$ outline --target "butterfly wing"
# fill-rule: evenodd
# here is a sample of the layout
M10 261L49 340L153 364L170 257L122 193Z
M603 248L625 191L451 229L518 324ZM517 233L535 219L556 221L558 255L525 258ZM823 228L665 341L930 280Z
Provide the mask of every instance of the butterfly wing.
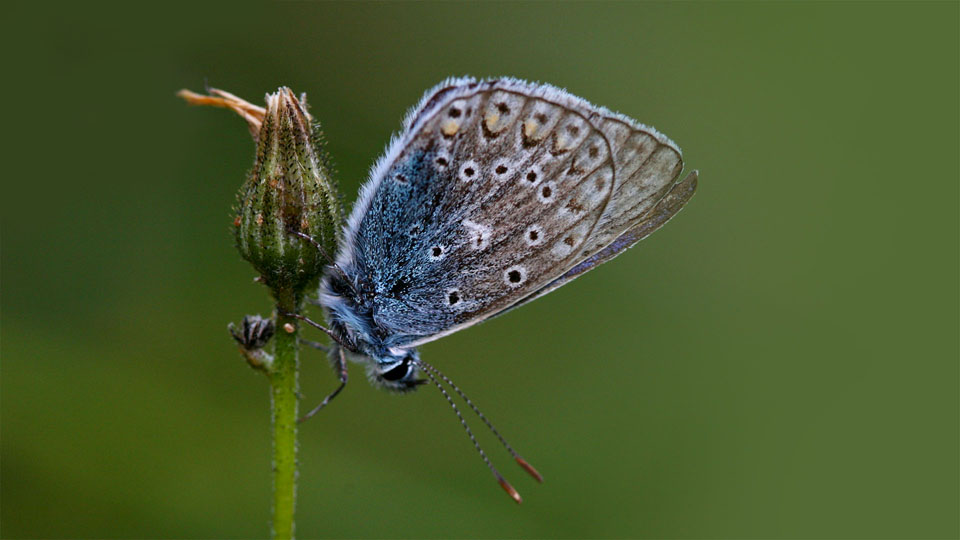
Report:
M385 157L378 163L351 216L339 265L353 267L372 294L372 316L391 346L412 346L427 342L494 315L564 279L577 264L596 255L606 261L601 251L641 222L650 209L668 193L683 166L678 147L656 131L588 103L556 88L513 80L480 82L463 79L449 81L427 95L406 121L404 134L392 143Z
M682 181L673 184L669 192L631 228L626 231L610 244L579 262L564 274L537 291L512 306L508 310L517 307L546 294L599 265L615 257L627 249L645 238L661 227L678 213L692 197L696 190L698 173L694 170Z

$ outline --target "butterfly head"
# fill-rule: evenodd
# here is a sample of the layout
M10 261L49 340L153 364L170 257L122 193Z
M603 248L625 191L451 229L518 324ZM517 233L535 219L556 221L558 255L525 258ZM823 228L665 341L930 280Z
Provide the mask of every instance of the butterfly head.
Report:
M412 391L427 380L419 378L420 369L419 364L419 353L415 350L410 350L394 350L389 352L387 356L381 357L372 357L367 370L368 377L374 384L385 389L402 393Z

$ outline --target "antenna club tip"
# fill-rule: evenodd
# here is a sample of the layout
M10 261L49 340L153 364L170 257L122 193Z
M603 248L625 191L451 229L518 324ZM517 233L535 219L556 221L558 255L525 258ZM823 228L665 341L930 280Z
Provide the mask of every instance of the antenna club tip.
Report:
M527 462L521 457L517 456L515 459L518 464L527 472L539 482L542 483L543 479L542 475L531 465Z
M500 485L507 493L512 498L519 504L522 503L522 498L519 494L506 480L502 478L497 478Z

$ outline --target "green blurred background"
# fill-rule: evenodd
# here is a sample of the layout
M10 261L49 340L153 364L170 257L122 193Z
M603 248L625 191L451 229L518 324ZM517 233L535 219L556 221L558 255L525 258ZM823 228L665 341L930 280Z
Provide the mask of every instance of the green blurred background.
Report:
M270 452L267 380L246 367L225 330L226 323L272 307L249 266L236 255L229 232L234 194L252 160L253 147L243 122L226 111L187 107L173 95L182 86L202 91L205 81L257 102L281 84L308 93L313 112L324 124L348 203L406 111L427 89L449 75L510 76L549 82L659 128L683 146L688 167L701 169L699 193L677 219L626 255L525 308L423 347L422 355L458 381L547 480L536 486L474 421L483 443L526 500L518 507L497 487L437 391L397 397L371 388L356 367L346 393L302 429L298 529L300 537L581 537L956 538L958 534L958 229L958 3L697 4L621 3L363 4L301 3L98 8L86 5L6 8L6 153L2 203L2 537L260 538L269 532ZM335 378L319 353L303 356L302 391L309 406L334 387Z

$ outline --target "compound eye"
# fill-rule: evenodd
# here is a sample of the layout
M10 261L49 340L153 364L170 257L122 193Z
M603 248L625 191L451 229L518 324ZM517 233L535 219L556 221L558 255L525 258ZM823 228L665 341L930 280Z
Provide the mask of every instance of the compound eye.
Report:
M387 381L396 381L401 380L407 376L410 370L410 365L409 360L405 358L402 362L389 370L380 374L381 378Z

